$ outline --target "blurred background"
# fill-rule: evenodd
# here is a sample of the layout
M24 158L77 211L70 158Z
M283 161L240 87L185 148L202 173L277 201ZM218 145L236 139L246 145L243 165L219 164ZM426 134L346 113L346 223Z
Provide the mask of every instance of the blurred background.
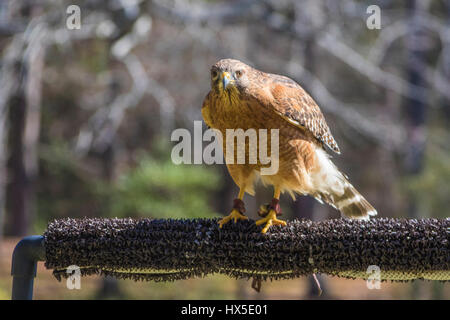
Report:
M210 66L223 57L239 59L263 71L287 75L301 84L319 104L343 153L333 160L377 209L380 217L448 217L450 186L450 0L361 1L341 0L235 0L231 1L199 0L111 0L61 1L41 0L0 0L0 299L9 299L11 287L10 268L12 250L21 236L43 233L49 220L66 217L144 217L167 218L217 217L227 214L238 191L223 165L174 165L171 160L171 132L178 127L192 131L194 120L201 120L201 104L210 87ZM309 278L263 283L261 294L252 290L248 281L217 276L166 283L140 283L96 277L83 277L81 290L68 290L64 282L58 283L40 262L35 289L36 299L185 299L318 299L315 283ZM320 276L324 299L450 299L449 284L419 281L414 283L382 283L381 290L368 290L365 281ZM339 217L339 212L306 196L294 201L285 196L282 203L285 219L304 218L320 220ZM271 190L260 187L255 198L247 196L245 200L250 217L255 220L257 207L271 198ZM377 11L380 15L380 28L372 28Z

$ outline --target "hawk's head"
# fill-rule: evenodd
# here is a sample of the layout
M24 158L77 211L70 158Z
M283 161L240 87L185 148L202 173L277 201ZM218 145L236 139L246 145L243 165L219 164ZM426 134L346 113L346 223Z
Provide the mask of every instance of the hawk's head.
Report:
M211 67L211 87L219 96L223 96L225 94L229 96L238 93L242 93L249 87L251 75L256 70L242 62L238 60L230 59L221 59Z

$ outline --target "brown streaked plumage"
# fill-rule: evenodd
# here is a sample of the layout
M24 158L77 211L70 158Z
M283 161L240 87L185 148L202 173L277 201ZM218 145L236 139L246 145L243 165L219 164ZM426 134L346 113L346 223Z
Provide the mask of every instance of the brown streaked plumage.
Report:
M207 125L220 131L225 138L227 129L267 129L279 129L279 169L275 175L259 175L261 168L269 166L259 163L249 164L247 157L245 164L226 164L231 176L240 189L239 197L230 215L219 222L221 226L231 220L245 219L242 198L245 193L254 194L254 185L256 178L261 177L263 183L273 185L275 190L273 199L266 217L257 221L257 225L265 223L264 232L273 224L285 225L285 222L277 219L275 215L280 214L278 200L281 192L308 194L337 208L346 216L356 218L366 218L370 215L375 215L376 211L347 180L345 176L334 166L324 149L325 145L335 152L340 153L339 147L334 139L319 107L300 85L287 77L261 72L237 60L223 59L211 67L211 90L203 101L202 114ZM249 150L247 138L245 148L247 155ZM226 144L224 140L223 147L226 155ZM270 150L270 138L268 140L268 150Z

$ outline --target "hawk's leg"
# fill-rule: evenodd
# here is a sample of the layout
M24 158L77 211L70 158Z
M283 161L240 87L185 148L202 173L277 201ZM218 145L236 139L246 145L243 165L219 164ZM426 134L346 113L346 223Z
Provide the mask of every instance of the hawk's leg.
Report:
M219 227L222 228L223 224L227 224L232 218L235 223L239 220L245 220L249 219L244 214L246 210L245 209L244 203L242 200L245 193L244 189L241 188L237 199L234 199L233 209L232 210L230 214L219 221Z
M259 215L265 217L256 221L256 225L266 224L262 230L262 233L266 233L270 227L270 226L275 225L280 225L285 226L287 225L285 221L277 219L277 215L281 215L281 209L279 203L280 192L279 188L275 188L274 196L270 204L266 206L261 206L260 210L258 213Z

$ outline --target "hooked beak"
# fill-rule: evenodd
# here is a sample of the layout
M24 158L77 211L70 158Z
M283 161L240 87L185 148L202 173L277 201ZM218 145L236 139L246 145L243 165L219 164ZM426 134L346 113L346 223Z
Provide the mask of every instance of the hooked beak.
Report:
M231 75L227 72L223 72L221 75L223 87L223 90L225 90L230 82L231 80Z

